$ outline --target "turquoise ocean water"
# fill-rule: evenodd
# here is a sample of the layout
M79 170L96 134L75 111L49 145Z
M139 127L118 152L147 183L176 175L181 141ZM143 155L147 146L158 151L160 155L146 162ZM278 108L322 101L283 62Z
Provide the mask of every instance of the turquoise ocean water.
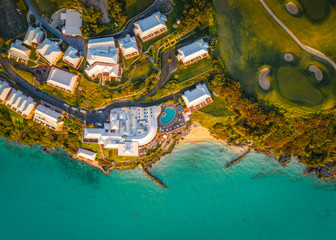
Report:
M312 176L303 175L303 166L295 162L290 163L287 168L282 168L273 158L252 152L240 163L228 169L224 168L225 163L235 157L235 153L227 148L215 143L190 144L178 146L171 155L164 158L149 170L168 186L168 190L164 190L151 181L139 169L123 172L113 171L109 177L82 163L67 159L62 152L56 150L52 156L42 153L38 147L33 149L0 140L0 239L160 239L303 239L336 239L336 188L334 182L325 183Z

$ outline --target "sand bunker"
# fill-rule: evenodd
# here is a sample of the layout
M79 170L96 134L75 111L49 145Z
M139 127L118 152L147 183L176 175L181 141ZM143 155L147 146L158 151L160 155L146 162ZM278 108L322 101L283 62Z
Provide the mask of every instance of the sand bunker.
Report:
M294 60L294 56L290 53L286 53L284 56L284 60L287 62L292 62Z
M270 89L270 81L268 80L268 76L270 72L270 68L265 68L260 72L259 77L259 84L262 89L267 91L268 90Z
M299 13L299 9L298 8L293 2L289 2L288 4L287 2L286 8L289 13L293 15L297 15Z
M310 65L308 70L311 72L313 72L317 81L319 81L323 80L323 74L321 70L315 65Z

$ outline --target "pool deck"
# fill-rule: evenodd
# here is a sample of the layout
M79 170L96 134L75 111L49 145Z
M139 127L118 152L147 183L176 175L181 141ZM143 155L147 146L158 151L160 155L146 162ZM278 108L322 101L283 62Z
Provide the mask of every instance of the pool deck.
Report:
M161 133L165 133L170 132L185 126L185 122L182 116L179 112L177 108L174 104L167 104L163 106L161 106L161 113L158 118L158 127ZM175 116L173 119L173 120L166 124L162 124L160 120L162 116L164 116L165 109L169 107L175 109Z

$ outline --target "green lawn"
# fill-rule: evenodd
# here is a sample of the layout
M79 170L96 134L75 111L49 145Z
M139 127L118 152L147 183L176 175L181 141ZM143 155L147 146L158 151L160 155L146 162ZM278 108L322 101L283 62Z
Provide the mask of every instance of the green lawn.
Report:
M145 80L153 71L154 70L152 65L149 61L149 63L147 63L137 67L136 68L134 72L131 80L132 82L136 82L141 80ZM132 72L133 70L134 69L129 70ZM130 75L129 76L130 78Z
M205 107L199 110L201 111L201 112L209 114L216 117L219 117L232 115L232 113L227 107L225 100L220 98L221 97L212 96L214 102Z
M132 1L128 1L130 2L126 4L126 9L127 19L130 19L136 16L140 13L147 9L154 1L155 0L136 0Z
M295 68L291 67L280 67L277 73L277 76L280 93L284 98L288 100L296 103L310 106L314 106L318 105L322 102L323 98L323 94L317 88L313 87L308 77L304 73L299 71Z
M62 4L63 0L31 0L31 2L37 12L41 15L43 14L48 17L51 17L53 13L60 9Z
M176 74L172 75L172 79L176 79L178 82L182 82L193 77L203 73L204 72L209 70L212 69L213 65L212 61L210 57L203 59L198 62L192 64L186 67L181 63L178 64L178 69Z
M299 0L303 8L303 10L307 15L310 18L314 21L318 21L322 20L327 17L328 12L329 14L330 9L329 2L328 4L327 0Z
M265 101L279 105L290 107L294 104L301 108L307 109L307 105L311 106L310 110L319 110L332 108L335 104L336 89L335 72L329 64L322 60L302 50L288 34L279 26L258 1L242 0L213 0L217 12L218 30L220 41L220 53L228 73L231 78L238 79L241 83L244 90L248 93ZM284 93L280 94L279 83L287 80L282 79L283 74L277 75L275 80L271 84L273 90L266 93L261 91L258 82L258 72L261 66L266 65L271 66L271 70L276 73L281 67L292 65L296 72L304 73L308 65L315 61L320 62L327 70L327 75L330 75L330 81L324 82L323 86L314 84L310 86L317 92L322 93L325 97L325 101L321 101L322 105L312 107L318 102L319 97L311 101L303 101L301 105L297 99L288 96L283 99ZM335 37L333 32L336 26L336 12L334 7L330 14L327 20L319 24L314 24L304 16L300 18L291 16L285 9L286 1L279 1L265 0L271 9L298 37L303 43L318 49L330 57L336 57L336 53L334 50L334 41ZM295 77L302 75L286 75L288 82L295 82L297 89L305 89L310 74L304 74L305 81L296 81ZM287 52L292 52L297 58L294 63L290 64L283 61L283 55ZM298 0L292 0L297 4Z

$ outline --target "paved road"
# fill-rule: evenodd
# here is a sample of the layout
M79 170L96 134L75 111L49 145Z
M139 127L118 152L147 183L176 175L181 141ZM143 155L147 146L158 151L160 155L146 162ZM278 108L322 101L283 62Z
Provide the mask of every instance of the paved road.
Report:
M299 46L305 51L322 59L323 59L332 65L335 70L336 70L336 64L329 58L322 53L317 50L313 48L303 44L285 24L281 22L281 20L277 17L263 0L259 0L260 2L266 10L277 23L284 29Z

